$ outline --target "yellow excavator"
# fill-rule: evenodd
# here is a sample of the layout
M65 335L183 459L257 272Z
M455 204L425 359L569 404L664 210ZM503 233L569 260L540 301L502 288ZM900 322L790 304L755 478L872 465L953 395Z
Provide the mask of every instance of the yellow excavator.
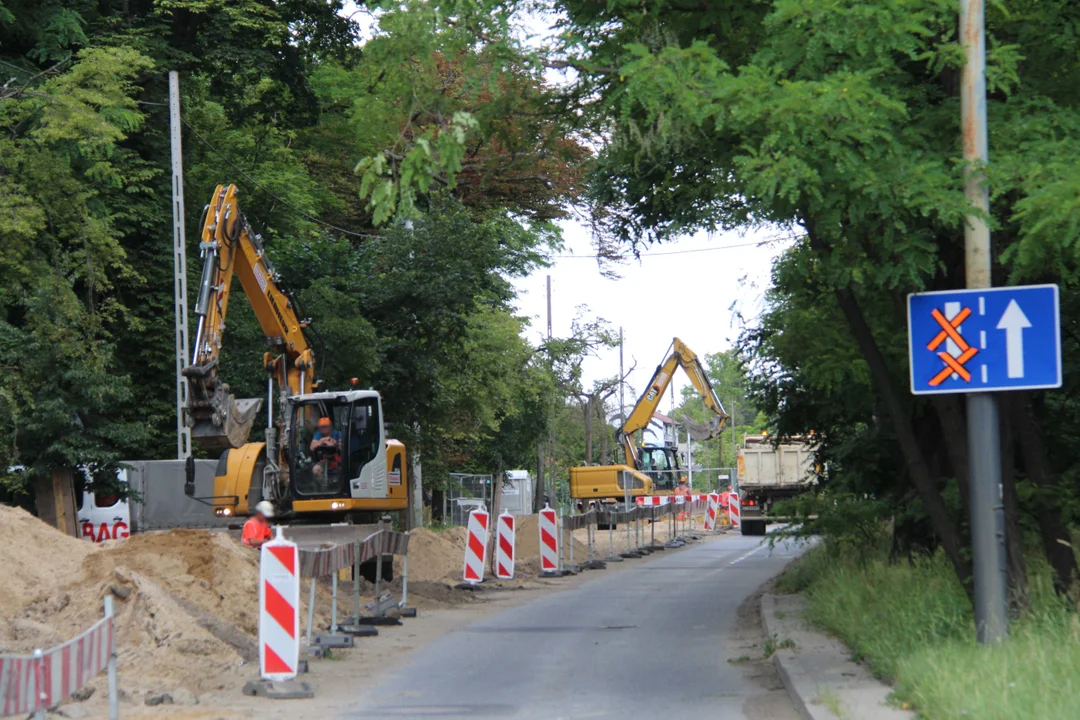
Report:
M200 250L203 265L195 314L199 317L192 364L183 371L189 388L188 419L193 442L206 449L222 451L215 475L213 497L198 498L210 504L216 517L247 516L260 500L272 501L277 515L294 522L365 521L367 516L408 509L405 446L386 437L380 394L375 390L354 388L341 391L324 391L314 377L315 355L304 332L311 322L298 316L298 306L267 259L260 237L252 230L238 206L236 185L218 186L202 218ZM233 276L238 277L270 346L262 361L267 374L267 425L264 442L247 441L262 408L263 398L236 399L218 371ZM193 472L189 472L185 493L194 496Z
M728 416L715 392L697 355L676 336L673 341L665 360L659 365L645 390L617 434L617 438L623 449L624 464L570 468L571 498L578 499L620 500L629 497L672 494L682 474L675 445L636 445L636 435L648 427L677 368L682 367L711 414L706 426L695 439L706 440L718 437L725 427Z

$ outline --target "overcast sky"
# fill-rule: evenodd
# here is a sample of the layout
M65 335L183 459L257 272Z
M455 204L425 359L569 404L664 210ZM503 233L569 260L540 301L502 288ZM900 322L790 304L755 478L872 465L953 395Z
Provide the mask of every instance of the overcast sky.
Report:
M749 321L759 314L773 259L790 243L774 232L762 231L746 235L735 233L709 236L701 234L645 250L639 262L632 259L617 267L620 279L605 279L597 265L587 228L572 219L562 223L566 247L550 269L542 269L516 282L519 313L532 321L528 340L538 343L546 333L546 275L552 275L552 323L554 336L567 336L579 305L588 305L587 317L604 319L624 329L625 363L627 370L637 360L637 368L628 380L635 393L640 393L663 358L673 337L679 337L700 356L732 347L741 329L737 312ZM618 374L618 350L614 350L585 362L586 383ZM680 371L676 391L688 382ZM667 399L659 407L665 412L671 408ZM628 387L626 403L634 402Z

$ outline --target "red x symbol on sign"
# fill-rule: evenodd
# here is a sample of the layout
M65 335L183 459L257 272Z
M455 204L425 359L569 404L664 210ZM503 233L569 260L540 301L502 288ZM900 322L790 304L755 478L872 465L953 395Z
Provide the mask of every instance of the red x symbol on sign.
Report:
M929 386L938 386L954 373L958 375L966 382L970 382L971 376L964 366L969 360L977 354L978 350L969 346L957 330L966 318L970 316L971 310L965 307L950 321L936 308L932 310L932 316L942 329L927 346L928 351L934 352L946 339L951 339L961 351L960 355L954 358L949 352L937 352L938 355L947 366L929 381Z

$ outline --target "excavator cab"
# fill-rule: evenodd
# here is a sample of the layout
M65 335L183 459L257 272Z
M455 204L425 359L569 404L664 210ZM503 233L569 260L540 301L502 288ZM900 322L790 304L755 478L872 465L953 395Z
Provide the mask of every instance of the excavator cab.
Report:
M288 398L288 437L289 485L293 502L331 498L383 498L387 492L387 445L383 426L380 394L372 390L355 390L346 392L326 392Z
M642 447L640 453L641 471L652 479L654 488L657 492L672 492L677 486L681 473L675 449L670 447L647 445Z

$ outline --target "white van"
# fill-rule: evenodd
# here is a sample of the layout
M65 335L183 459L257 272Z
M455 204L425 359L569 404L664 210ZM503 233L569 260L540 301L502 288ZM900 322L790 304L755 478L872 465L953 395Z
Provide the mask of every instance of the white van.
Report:
M107 540L128 538L130 534L130 507L128 502L112 495L84 490L80 496L77 515L79 535L82 539L94 542L102 542ZM126 482L126 470L121 470L117 472L122 482Z
M236 523L236 518L216 518L209 504L187 496L184 491L186 477L185 460L153 460L149 461L123 461L128 467L117 471L118 481L126 484L137 493L137 499L126 501L105 493L85 490L81 493L77 516L80 538L94 542L127 538L134 533L175 528L204 528L227 527ZM213 483L217 465L217 460L194 460L194 480L197 498L213 495Z

